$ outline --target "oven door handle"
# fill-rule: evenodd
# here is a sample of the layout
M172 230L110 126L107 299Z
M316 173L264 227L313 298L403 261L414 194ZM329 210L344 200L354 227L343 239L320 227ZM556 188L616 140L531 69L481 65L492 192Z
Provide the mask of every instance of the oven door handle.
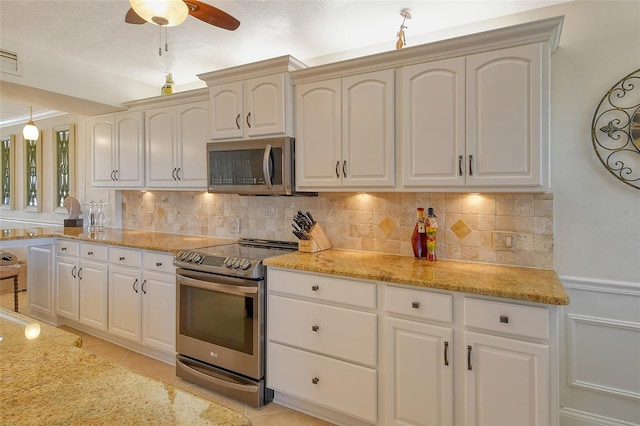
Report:
M257 294L258 292L258 287L249 287L233 285L222 284L204 281L190 278L183 275L177 274L176 277L178 284L183 283L191 286L232 294L238 295Z

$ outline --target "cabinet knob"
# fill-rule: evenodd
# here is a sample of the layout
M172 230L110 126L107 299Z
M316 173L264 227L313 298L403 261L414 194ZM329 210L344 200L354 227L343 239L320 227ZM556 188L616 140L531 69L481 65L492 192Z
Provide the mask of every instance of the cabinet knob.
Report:
M318 332L319 328L319 326L317 325L313 325L312 327L312 331L317 332Z
M499 319L500 319L500 323L503 323L508 324L509 322L509 317L507 316L501 315Z
M120 261L124 261L125 259L125 257L124 256L120 256L119 259Z
M312 379L312 383L314 384L318 384L319 382L319 378L315 377Z
M162 265L162 262L156 262L156 266L159 267L163 266Z
M421 308L420 307L420 302L412 302L412 308L417 309Z
M319 290L319 286L317 285L313 285L312 287L312 291L317 292Z
M61 250L63 251L67 251L67 248L66 247L62 247Z
M93 251L89 251L88 250L87 255L91 256L95 254L94 253Z

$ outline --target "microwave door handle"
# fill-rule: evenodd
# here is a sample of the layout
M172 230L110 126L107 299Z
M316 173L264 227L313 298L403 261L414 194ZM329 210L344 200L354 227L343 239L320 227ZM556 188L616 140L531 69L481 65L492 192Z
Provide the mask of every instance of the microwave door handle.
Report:
M263 159L263 174L265 182L267 189L271 190L272 188L271 173L270 169L271 161L271 154L272 146L268 143L265 148Z

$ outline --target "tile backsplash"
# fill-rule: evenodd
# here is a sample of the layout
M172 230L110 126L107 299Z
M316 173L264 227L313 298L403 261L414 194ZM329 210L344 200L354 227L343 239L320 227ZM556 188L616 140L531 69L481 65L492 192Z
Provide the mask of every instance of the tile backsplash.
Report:
M553 194L493 193L484 194L436 193L323 193L316 197L260 197L214 194L198 192L154 191L147 192L123 191L123 227L129 229L151 230L163 232L235 238L246 237L295 241L291 225L293 217L298 210L309 210L325 231L334 248L412 255L410 239L414 227L417 207L433 207L438 218L437 258L504 264L554 269L553 220ZM512 249L494 249L494 238L504 234L494 234L498 231L513 233ZM239 230L235 232L232 219L239 219Z

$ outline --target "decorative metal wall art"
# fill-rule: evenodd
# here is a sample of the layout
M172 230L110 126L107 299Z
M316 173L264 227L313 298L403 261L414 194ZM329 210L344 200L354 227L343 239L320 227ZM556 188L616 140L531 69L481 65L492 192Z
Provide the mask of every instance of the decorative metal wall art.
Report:
M594 148L598 157L607 170L624 183L640 190L640 68L623 78L617 83L605 94L597 108L592 121L592 139Z

